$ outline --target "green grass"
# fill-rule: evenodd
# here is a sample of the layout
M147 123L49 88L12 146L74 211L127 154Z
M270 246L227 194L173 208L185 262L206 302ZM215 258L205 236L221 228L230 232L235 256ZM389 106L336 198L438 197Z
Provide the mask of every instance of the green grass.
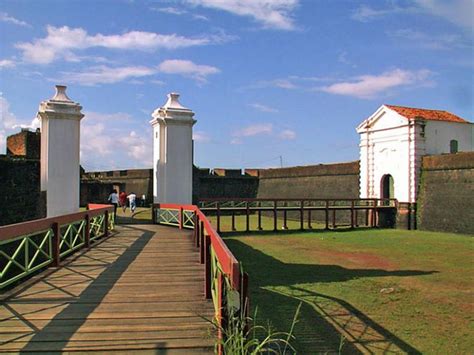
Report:
M471 352L474 347L473 316L473 294L474 256L473 239L465 235L416 231L388 230L340 231L295 233L291 234L237 235L225 237L226 242L250 276L251 303L253 307L258 306L259 319L270 320L277 330L287 330L291 324L293 314L300 301L304 302L299 324L295 328L295 345L300 354L337 351L342 335L348 337L342 352L353 352L356 345L378 354L386 351L417 352L443 354L458 354Z

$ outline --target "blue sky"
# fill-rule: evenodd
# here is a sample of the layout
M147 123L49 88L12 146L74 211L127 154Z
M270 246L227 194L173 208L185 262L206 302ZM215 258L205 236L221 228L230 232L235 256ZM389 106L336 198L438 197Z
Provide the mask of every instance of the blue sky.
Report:
M153 110L165 103L168 91L181 93L181 103L195 111L198 122L194 127L195 163L202 167L226 167L243 168L280 166L280 155L285 166L358 160L358 137L354 128L384 103L447 110L471 121L473 114L473 2L469 0L344 1L320 0L196 0L158 1L45 1L0 0L0 89L1 93L0 152L5 152L5 137L23 127L37 125L34 119L40 101L53 97L55 84L67 84L69 97L82 105L86 116L81 123L81 163L88 171L109 169L151 167L152 136L149 121Z

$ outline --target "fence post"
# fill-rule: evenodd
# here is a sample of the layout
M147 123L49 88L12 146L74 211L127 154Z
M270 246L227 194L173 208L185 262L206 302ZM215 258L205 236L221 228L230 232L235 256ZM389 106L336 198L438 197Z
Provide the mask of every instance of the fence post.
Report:
M193 219L194 227L194 235L196 247L199 247L199 231L200 233L198 214L197 216L197 211L194 211Z
M274 226L273 230L276 231L277 231L277 200L274 200L273 217L274 215Z
M61 233L59 224L57 223L53 223L52 228L53 232L52 241L52 254L53 260L52 265L56 267L58 267L60 263L60 240L61 238L60 233Z
M205 235L204 230L203 223L201 220L200 225L200 263L203 264L204 264L205 260Z
M217 204L217 232L220 233L220 205L218 201Z
M210 252L211 244L210 237L209 235L205 235L204 241L205 261L205 298L210 300L211 296L211 277L212 279L211 270L211 257Z
M85 217L86 224L85 225L85 247L88 248L90 247L90 218L89 214L86 214Z
M304 200L303 200L299 203L301 204L300 207L300 229L303 230L304 230Z
M352 200L351 203L351 229L355 228L354 227L354 200Z
M325 229L328 230L329 228L329 200L326 200L325 217Z
M308 210L308 229L312 229L312 223L311 218L312 220L311 205Z
M105 211L104 226L104 237L108 237L109 232L108 228L109 212L108 210Z
M288 203L286 202L284 203L283 212L283 229L286 230L288 229L287 222L287 209L286 209L288 205Z
M247 200L246 205L246 232L249 232L250 228L250 224L249 219L250 218L249 213L250 213L249 208L249 203Z

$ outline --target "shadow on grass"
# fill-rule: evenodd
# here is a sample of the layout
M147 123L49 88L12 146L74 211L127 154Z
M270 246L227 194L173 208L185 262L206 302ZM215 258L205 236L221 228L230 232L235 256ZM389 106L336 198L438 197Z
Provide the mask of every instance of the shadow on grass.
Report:
M413 354L421 353L419 351L399 338L348 303L342 300L296 287L293 285L308 283L319 283L342 282L364 277L378 277L395 276L400 277L426 275L436 273L436 271L402 270L389 271L381 269L349 269L336 265L298 264L286 264L237 240L226 239L226 243L239 260L243 263L243 267L250 275L251 302L258 306L260 318L269 319L278 330L285 331L290 328L292 317L299 302L304 301L299 323L295 329L296 340L295 345L299 353L338 353L342 336L348 338L343 348L343 353L376 352L397 351ZM284 293L275 290L276 285L285 287Z

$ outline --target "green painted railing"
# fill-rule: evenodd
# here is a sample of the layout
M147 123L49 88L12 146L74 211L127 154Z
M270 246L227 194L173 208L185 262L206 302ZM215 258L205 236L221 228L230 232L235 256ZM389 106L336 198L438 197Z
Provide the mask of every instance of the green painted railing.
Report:
M240 264L227 247L221 237L212 226L210 222L201 210L193 205L161 204L154 204L152 214L154 223L169 225L184 228L193 229L193 237L195 245L200 251L200 262L205 265L205 282L204 287L205 297L213 301L215 312L215 318L221 330L226 321L230 310L244 312L246 317L248 310L248 275L241 272ZM219 337L223 337L220 332Z
M50 266L59 266L61 260L78 250L85 247L89 247L93 241L105 236L114 228L113 206L105 205L89 205L90 210L77 213L32 221L0 227L0 289L4 288L26 278L40 269Z

